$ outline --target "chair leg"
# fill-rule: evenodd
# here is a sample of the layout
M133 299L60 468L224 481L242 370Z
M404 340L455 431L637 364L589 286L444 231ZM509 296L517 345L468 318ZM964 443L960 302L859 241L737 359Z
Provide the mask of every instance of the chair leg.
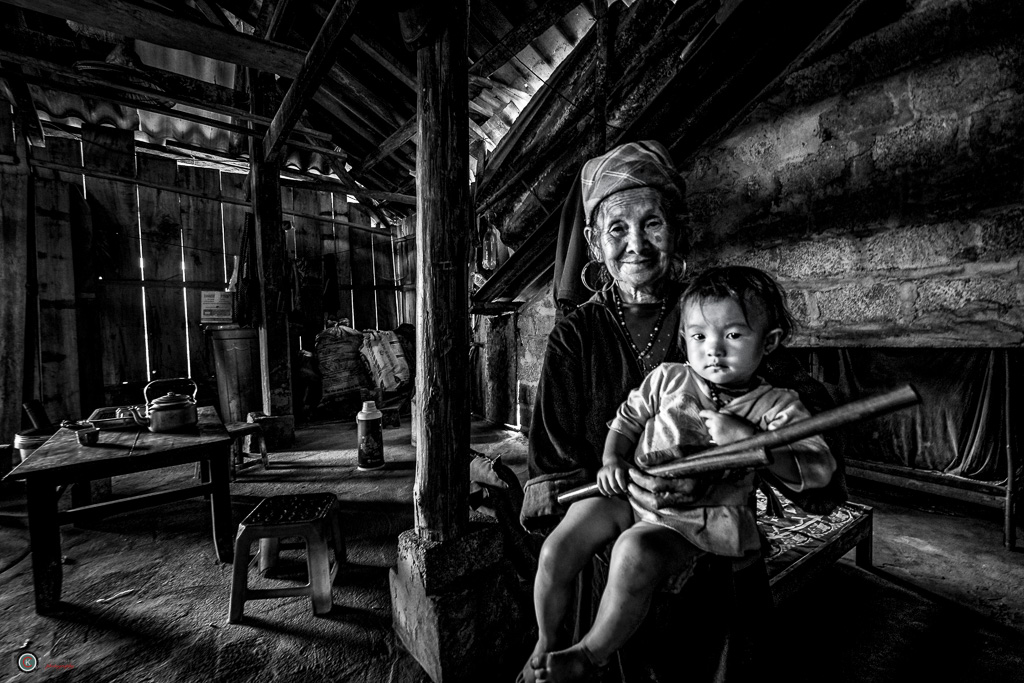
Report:
M307 539L307 564L314 615L323 615L329 613L333 606L329 558L326 536L309 535Z
M253 436L258 440L259 448L264 469L269 469L269 460L264 435L261 433Z
M233 569L229 607L229 623L236 623L240 620L243 614L245 599L246 601L249 558L249 553L251 542L250 538L243 527L238 533L236 538L233 562Z

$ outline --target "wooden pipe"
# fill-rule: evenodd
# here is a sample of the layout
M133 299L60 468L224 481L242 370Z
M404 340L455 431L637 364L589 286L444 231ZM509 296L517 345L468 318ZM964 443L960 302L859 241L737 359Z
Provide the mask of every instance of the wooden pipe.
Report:
M681 460L657 466L645 470L648 474L665 477L674 478L739 467L764 466L771 463L768 451L823 432L878 416L920 403L920 396L911 385L905 384L884 393L854 401L775 430L758 433L746 439L709 449L700 453L687 455L678 447L671 449L670 455ZM558 503L566 506L581 499L601 495L595 483L568 491L558 496ZM745 456L741 458L727 458L736 455Z

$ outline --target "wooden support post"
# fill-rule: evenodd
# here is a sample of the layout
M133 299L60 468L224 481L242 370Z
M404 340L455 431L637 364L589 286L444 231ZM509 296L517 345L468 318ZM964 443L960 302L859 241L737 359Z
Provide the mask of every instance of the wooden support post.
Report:
M417 344L416 385L418 410L417 459L414 499L416 531L421 539L443 541L457 538L468 523L468 457L469 439L468 368L469 342L467 253L469 237L468 149L467 0L454 0L432 43L419 49L417 56L419 89L417 101L420 142L417 153Z
M277 159L266 160L260 139L250 139L250 150L253 211L255 219L256 235L255 240L260 284L261 312L261 324L259 330L263 412L268 416L293 418L291 346L288 324L290 297L285 272L286 247L282 225L282 211L280 181L281 166ZM250 71L249 81L252 91L253 105L259 113L266 104L265 94L268 84L264 83L264 77ZM295 423L290 422L292 431Z

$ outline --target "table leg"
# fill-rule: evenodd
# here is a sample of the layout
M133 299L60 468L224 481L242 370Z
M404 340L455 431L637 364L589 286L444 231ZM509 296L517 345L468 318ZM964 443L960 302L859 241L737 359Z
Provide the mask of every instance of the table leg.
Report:
M229 482L231 449L226 445L216 454L209 458L209 476L213 489L210 497L213 528L214 544L219 560L226 563L232 562L233 554L234 528L232 517Z
M88 506L92 503L92 499L91 482L87 480L75 482L71 486L71 504L73 508Z
M866 537L856 545L855 554L855 562L857 566L866 569L873 569L873 510L868 517L868 529Z
M56 486L53 482L32 477L27 477L27 506L36 608L37 613L44 614L55 608L59 602L62 589L62 573L60 528L57 519L58 510L57 503Z

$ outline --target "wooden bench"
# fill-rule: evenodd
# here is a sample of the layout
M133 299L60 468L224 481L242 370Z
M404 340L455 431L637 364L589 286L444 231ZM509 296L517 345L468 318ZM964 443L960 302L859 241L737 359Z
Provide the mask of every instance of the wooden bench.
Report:
M778 605L826 568L854 549L856 565L866 569L872 567L873 508L862 504L846 502L829 515L821 516L803 514L790 504L785 503L786 517L782 518L765 515L759 508L758 525L771 542L771 551L766 561L774 603Z

